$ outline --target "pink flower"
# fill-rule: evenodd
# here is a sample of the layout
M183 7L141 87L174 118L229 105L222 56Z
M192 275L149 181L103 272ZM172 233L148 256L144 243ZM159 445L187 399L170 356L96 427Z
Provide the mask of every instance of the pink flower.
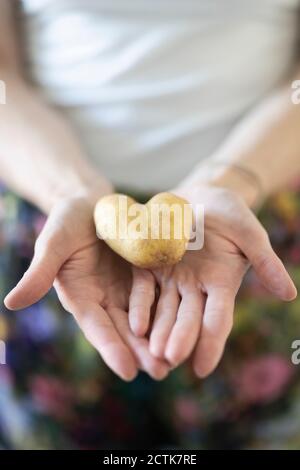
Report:
M9 387L9 388L13 386L14 380L12 372L9 368L9 367L5 365L1 365L0 370L0 389L3 389L4 386Z
M277 399L283 392L285 388L292 378L294 371L292 365L284 358L278 355L272 354L250 360L243 365L234 381L237 395L244 403L251 404L267 403Z
M199 424L200 414L199 405L195 400L190 397L179 397L176 401L175 405L177 418L183 423L189 426L194 426Z
M289 255L291 262L297 265L300 263L300 245L297 245L292 247L289 253Z
M63 418L68 416L73 402L74 395L70 386L67 384L54 377L48 376L37 376L32 380L31 387L31 391L33 400L40 410L46 414L52 415L58 418Z

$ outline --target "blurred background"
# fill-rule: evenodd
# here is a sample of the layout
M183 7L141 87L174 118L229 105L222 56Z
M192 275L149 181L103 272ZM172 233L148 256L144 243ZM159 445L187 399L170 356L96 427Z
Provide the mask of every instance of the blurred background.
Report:
M53 292L39 303L23 311L15 313L5 311L2 301L0 321L0 338L7 343L7 365L0 365L0 447L7 449L158 449L162 448L217 449L261 448L266 449L296 449L300 447L300 366L291 364L292 342L300 337L300 298L289 304L277 301L264 291L250 271L239 294L235 315L235 326L227 345L225 354L217 370L206 380L197 379L188 365L175 370L167 379L159 383L142 374L132 383L126 384L113 375L102 362L98 354L91 348L77 328L71 316L62 310ZM44 217L34 208L1 186L0 209L0 286L2 298L21 276L31 259L34 240L44 224ZM260 212L260 218L270 234L273 245L286 264L298 288L300 287L300 180L292 186L274 196Z

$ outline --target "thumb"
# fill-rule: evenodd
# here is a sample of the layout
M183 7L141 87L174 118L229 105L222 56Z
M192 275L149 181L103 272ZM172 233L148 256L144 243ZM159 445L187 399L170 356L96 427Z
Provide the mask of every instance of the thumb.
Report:
M245 225L237 243L246 256L249 260L261 282L268 290L281 299L288 301L295 299L297 292L296 288L282 262L272 248L268 235L256 217L251 212L251 217L247 220L251 223Z
M11 292L6 297L4 301L5 306L11 310L16 310L25 308L40 300L52 288L56 275L67 258L62 256L57 249L57 236L54 234L50 234L46 224L36 242L34 256L30 266L21 279Z

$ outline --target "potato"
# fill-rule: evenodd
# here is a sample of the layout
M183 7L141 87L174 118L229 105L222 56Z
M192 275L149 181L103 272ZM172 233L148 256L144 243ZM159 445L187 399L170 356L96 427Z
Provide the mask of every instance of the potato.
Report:
M158 193L144 205L138 203L129 196L118 194L109 195L100 199L95 206L94 217L97 233L116 253L134 265L142 268L153 269L175 264L181 260L186 250L192 228L193 216L191 207L186 200L170 193Z

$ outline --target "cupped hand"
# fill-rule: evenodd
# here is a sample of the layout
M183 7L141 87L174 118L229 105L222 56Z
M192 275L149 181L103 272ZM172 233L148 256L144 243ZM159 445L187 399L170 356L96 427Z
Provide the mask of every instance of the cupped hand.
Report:
M189 201L195 209L197 204L203 204L205 216L204 233L204 247L197 251L187 251L182 260L175 266L151 271L135 268L133 274L133 284L130 298L129 319L132 331L138 336L143 336L149 327L150 313L154 298L155 288L159 287L160 292L150 336L150 352L158 358L166 359L175 367L194 353L193 359L194 369L198 377L205 377L214 370L222 355L226 340L232 328L235 298L243 278L250 265L254 268L259 279L268 290L282 300L293 300L297 294L296 289L281 261L273 250L266 232L254 214L242 199L230 190L208 186L199 188L181 189L175 192Z
M15 310L27 307L41 299L53 285L64 308L73 315L88 340L99 352L106 364L124 380L130 380L135 377L139 368L144 370L156 379L163 379L168 374L168 367L165 361L153 357L149 351L149 341L144 338L137 338L130 330L128 320L128 304L132 281L131 270L129 264L115 254L102 242L96 236L92 215L93 206L85 198L73 198L59 202L53 209L36 243L34 256L31 265L18 284L8 295L5 300L7 308Z

